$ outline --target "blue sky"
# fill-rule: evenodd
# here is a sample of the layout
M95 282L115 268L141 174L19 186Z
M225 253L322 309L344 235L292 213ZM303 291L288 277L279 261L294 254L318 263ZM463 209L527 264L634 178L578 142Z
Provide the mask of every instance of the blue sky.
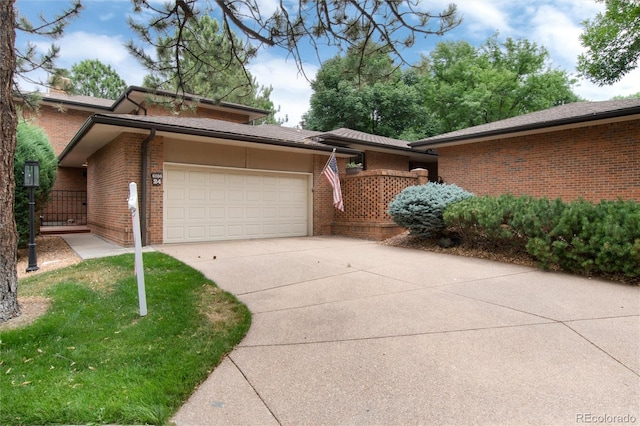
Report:
M419 58L420 54L428 54L437 42L447 40L465 40L478 46L498 30L501 39L508 37L519 39L525 38L547 48L550 53L552 66L574 73L578 55L583 51L579 38L582 29L581 24L583 20L592 18L603 9L603 4L592 0L533 0L526 2L519 0L460 0L456 2L464 21L459 27L442 37L432 36L417 43L406 55L410 58ZM127 52L123 44L133 37L127 25L127 16L132 13L131 0L83 0L84 8L79 18L70 24L63 37L54 42L62 48L56 65L70 69L74 64L86 59L97 59L112 66L129 85L140 85L146 72ZM257 58L250 64L250 71L261 85L273 87L272 99L275 105L281 107L280 118L289 117L288 126L296 126L309 107L309 98L312 92L307 81L299 72L295 64L285 51L272 48L260 50ZM627 95L640 92L640 70L635 70L619 82L611 86L600 87L581 79L573 90L587 100L606 100L618 95ZM17 0L16 5L20 13L35 21L38 13L43 12L48 18L70 4L68 0ZM433 12L443 10L450 0L422 0L424 9ZM305 73L312 79L320 65L314 54L309 53L309 60L305 65ZM44 51L51 44L50 40L30 40ZM269 10L274 4L272 0L256 0L263 10ZM321 60L325 60L337 53L329 50L322 52ZM27 40L18 34L17 44L23 47Z

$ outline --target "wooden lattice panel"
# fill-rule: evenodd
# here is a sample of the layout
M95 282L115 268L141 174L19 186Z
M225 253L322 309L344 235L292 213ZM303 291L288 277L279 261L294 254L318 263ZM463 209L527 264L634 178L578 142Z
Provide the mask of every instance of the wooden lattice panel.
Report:
M353 176L341 176L341 182L344 201L345 211L336 215L336 222L388 222L392 219L387 213L389 203L404 189L410 186L418 184L418 177L415 173L407 172L399 172L384 170L365 171Z

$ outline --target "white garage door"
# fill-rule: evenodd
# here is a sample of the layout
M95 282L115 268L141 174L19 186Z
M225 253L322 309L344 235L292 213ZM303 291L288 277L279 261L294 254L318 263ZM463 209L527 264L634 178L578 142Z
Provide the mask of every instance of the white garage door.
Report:
M299 174L196 167L173 165L165 165L164 178L164 243L300 236L308 236L308 174Z

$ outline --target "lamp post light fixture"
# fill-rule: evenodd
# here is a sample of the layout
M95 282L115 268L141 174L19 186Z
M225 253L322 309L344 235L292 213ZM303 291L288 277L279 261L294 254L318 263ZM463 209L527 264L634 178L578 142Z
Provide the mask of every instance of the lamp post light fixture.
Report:
M30 232L28 248L28 266L25 272L30 272L38 270L35 237L35 225L34 221L35 211L35 206L34 191L39 185L39 165L38 161L26 160L24 166L24 182L23 186L29 188L29 218Z

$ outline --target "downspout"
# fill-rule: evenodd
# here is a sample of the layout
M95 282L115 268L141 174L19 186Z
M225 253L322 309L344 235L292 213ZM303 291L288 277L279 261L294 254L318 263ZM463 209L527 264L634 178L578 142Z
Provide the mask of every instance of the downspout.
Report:
M138 103L133 100L129 97L129 93L127 93L125 97L126 99L140 109L142 109L144 112L144 116L147 116L147 110L145 107ZM144 237L143 238L144 240Z
M156 132L156 128L151 128L149 135L143 140L141 150L141 197L140 212L141 244L142 246L146 246L147 224L147 192L148 160L147 162L148 146L149 142L154 139Z

